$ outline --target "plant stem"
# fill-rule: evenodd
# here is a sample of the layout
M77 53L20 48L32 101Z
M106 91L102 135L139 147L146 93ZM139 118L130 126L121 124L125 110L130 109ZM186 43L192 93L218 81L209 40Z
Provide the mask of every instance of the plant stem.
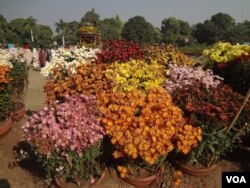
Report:
M134 173L132 169L128 163L128 168L133 176Z
M210 161L207 166L208 167L210 167L213 162L214 162L215 155L213 155Z
M231 123L227 130L228 133L230 130L231 129L238 118L240 114L247 102L249 98L250 94L250 88L249 88L246 96L245 97L245 98L237 113L235 117Z
M238 137L243 130L248 126L248 123L244 123L246 124L238 130L238 131L233 138L233 140Z

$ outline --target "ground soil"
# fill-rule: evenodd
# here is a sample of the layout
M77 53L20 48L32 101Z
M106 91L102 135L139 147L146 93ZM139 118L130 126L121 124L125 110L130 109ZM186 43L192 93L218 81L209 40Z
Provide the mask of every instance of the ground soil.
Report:
M41 175L39 167L34 164L30 162L24 166L13 165L15 161L13 154L13 148L19 143L23 140L22 135L21 126L27 120L27 115L20 120L21 121L16 122L11 130L5 135L0 138L0 188L5 188L9 184L11 188L46 188L46 182L42 175ZM240 150L231 155L226 159L222 160L216 169L209 175L205 177L197 177L186 175L184 175L182 185L181 183L181 188L221 188L221 177L222 171L250 171L250 152L245 152ZM32 111L36 111L42 108L45 104L45 96L43 92L43 86L46 81L40 74L38 71L29 70L29 83L25 101L26 105L26 109L28 109ZM103 188L127 188L132 187L124 182L118 177L113 170L103 181L98 187ZM77 187L72 184L68 184L67 187L70 188ZM52 185L48 187L55 188L56 186L52 184ZM81 187L87 187L86 185Z

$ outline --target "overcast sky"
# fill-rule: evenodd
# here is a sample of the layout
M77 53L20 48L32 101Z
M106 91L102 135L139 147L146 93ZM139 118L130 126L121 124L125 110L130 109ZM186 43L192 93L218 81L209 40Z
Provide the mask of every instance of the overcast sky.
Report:
M146 20L155 26L160 27L162 20L171 16L188 22L192 25L200 22L203 23L206 19L210 19L211 16L219 12L226 13L233 17L238 22L242 22L246 20L250 21L250 0L0 0L0 13L6 18L8 22L16 18L26 18L31 16L35 18L39 24L49 25L53 30L55 29L54 24L61 18L65 21L77 21L79 22L86 12L94 8L96 13L100 14L100 19L109 18L118 15L125 22L130 18L139 15L145 17Z

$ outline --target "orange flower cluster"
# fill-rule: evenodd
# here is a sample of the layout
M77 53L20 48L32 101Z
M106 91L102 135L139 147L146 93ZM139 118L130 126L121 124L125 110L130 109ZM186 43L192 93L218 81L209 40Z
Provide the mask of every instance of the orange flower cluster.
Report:
M128 173L128 169L126 167L122 166L118 166L117 169L119 173L122 178L125 178Z
M182 180L183 176L182 172L178 170L178 171L175 172L175 179L173 185L174 188L180 187Z
M183 53L181 52L172 45L160 46L162 45L157 45L155 46L150 46L146 48L146 53L149 58L154 60L163 65L166 66L171 63L178 64L176 65L181 65L194 66L195 62Z
M199 143L202 139L202 129L199 127L195 128L188 124L184 124L186 125L180 126L177 129L176 135L176 140L177 148L183 152L185 154L187 154L192 148L193 147L197 147L198 141Z
M111 137L111 142L116 146L116 150L113 154L115 158L124 157L129 157L133 159L140 157L148 163L153 165L160 156L166 155L176 147L185 153L193 147L197 145L201 133L195 136L191 135L195 138L189 142L184 142L180 139L185 139L189 141L188 136L190 132L198 132L197 129L189 125L184 124L183 111L173 104L171 96L163 88L159 87L158 88L154 88L146 92L138 90L133 90L127 93L118 92L116 93L102 93L99 102L100 108L103 114L102 122L106 129L106 133ZM188 130L185 129L186 125Z
M5 84L8 84L12 79L8 77L8 75L11 70L11 68L7 66L2 66L1 64L0 69L0 90L5 88Z
M112 85L111 81L108 81L104 73L107 65L85 64L77 68L77 74L72 74L70 70L67 70L67 72L61 73L60 71L54 70L57 79L55 80L48 80L44 88L44 90L47 95L47 99L48 103L52 104L54 102L67 94L72 95L79 93L80 94L90 94L98 96L100 92L107 91L107 92L111 91Z

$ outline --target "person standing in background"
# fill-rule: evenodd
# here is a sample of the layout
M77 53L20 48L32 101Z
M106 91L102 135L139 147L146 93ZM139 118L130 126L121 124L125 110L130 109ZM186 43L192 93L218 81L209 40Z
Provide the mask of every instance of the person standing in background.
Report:
M27 42L24 46L24 55L26 62L27 67L30 67L32 63L33 57L33 53L31 52L30 47L28 43Z
M42 44L40 47L39 57L40 65L41 68L45 66L46 62L46 52Z
M34 46L33 49L33 61L32 62L34 70L39 70L40 69L39 54L36 48Z

